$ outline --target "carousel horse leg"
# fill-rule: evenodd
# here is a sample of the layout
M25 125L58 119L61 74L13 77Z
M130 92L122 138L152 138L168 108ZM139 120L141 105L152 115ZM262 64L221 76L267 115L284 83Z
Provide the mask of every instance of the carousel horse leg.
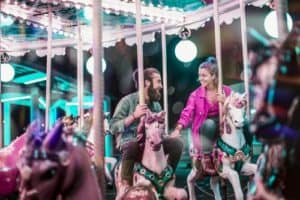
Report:
M195 187L196 180L200 178L201 174L201 170L198 170L196 166L197 161L199 165L200 162L200 166L201 165L200 161L199 161L195 159L193 159L193 166L187 178L187 182L189 197L190 200L196 200Z
M234 191L235 199L238 200L242 200L244 199L243 194L241 187L239 178L239 174L234 170L230 168L231 167L223 163L223 171L220 173L221 177L228 179L231 184Z
M256 173L257 169L257 165L252 163L247 163L249 162L245 163L244 164L241 170L241 173L246 176L254 175Z
M117 162L116 158L112 157L105 157L105 175L107 179L108 184L109 186L113 184L113 179L112 174L110 169L114 169L115 166ZM108 165L109 163L110 167L109 169Z
M166 187L165 192L164 190L164 195L165 199L176 200L186 200L188 199L187 194L185 190L185 189L178 188L174 187Z
M220 187L219 183L220 177L218 176L214 176L210 177L210 186L214 194L215 200L222 200L221 194L220 191Z
M221 181L222 196L222 198L221 196L222 200L227 200L227 189L226 180L222 178L220 181Z

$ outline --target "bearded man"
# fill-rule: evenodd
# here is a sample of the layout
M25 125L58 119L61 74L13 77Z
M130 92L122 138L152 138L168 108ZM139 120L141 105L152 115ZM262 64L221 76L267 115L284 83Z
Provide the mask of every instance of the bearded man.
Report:
M140 120L148 111L155 112L160 112L162 109L159 101L161 97L162 83L160 72L154 68L146 68L144 71L144 90L145 104L139 104L139 97L138 92L132 93L122 98L118 104L112 117L110 126L111 132L117 137L117 147L121 150L122 154L121 177L123 187L120 189L125 191L128 187L132 185L133 170L135 162L141 162L143 151L144 136L137 135L137 125L139 124ZM178 162L180 158L183 147L183 144L180 138L168 137L164 137L163 144L164 152L169 155L168 160L170 166L175 170Z

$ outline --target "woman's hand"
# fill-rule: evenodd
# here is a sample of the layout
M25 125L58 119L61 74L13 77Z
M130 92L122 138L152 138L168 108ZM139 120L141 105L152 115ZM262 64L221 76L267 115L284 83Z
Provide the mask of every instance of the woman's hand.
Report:
M226 97L224 93L220 93L222 94L218 93L216 94L217 96L217 100L218 102L223 104L225 101Z
M180 130L176 129L170 134L170 137L175 138L180 137Z
M180 133L182 128L183 128L181 124L177 124L175 129L174 130L170 135L170 137L176 138L181 136Z

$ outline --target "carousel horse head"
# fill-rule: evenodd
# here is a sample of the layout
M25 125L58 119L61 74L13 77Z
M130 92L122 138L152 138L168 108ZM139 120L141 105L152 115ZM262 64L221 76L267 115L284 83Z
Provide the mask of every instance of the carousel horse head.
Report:
M16 164L17 160L18 161L20 153L25 146L26 144L27 138L27 134L25 133L19 137L15 139L12 143L5 147L1 149L0 150L0 197L6 197L13 194L13 192L16 192L18 188L19 182L19 173Z
M164 118L165 113L166 112L162 111L158 113L156 113L148 112L144 118L141 121L138 126L137 131L138 135L144 135L145 139L145 144L149 146L153 151L159 151L161 148L164 133L165 129Z
M122 200L155 200L157 199L155 194L150 188L146 186L141 185L139 186L131 187L124 195L122 198Z
M264 150L265 158L260 171L263 176L262 180L268 191L274 192L279 190L283 197L288 199L291 198L299 197L299 192L295 183L300 177L300 173L297 169L300 164L300 138L299 134L300 126L299 120L300 106L300 91L299 83L295 80L299 80L300 72L300 64L298 47L300 39L300 22L294 24L294 27L287 37L281 44L273 45L256 50L250 58L250 63L253 73L253 91L254 107L256 111L251 125L253 133L263 142L269 147ZM275 154L271 152L280 152Z
M98 199L98 189L96 179L91 169L90 161L84 148L80 146L75 146L70 143L64 141L62 137L64 126L60 120L49 133L43 132L37 124L34 124L29 127L27 131L29 136L25 150L21 156L17 166L18 166L21 175L20 194L20 200L35 199L56 199L60 196L64 199L80 199L89 194L89 193L93 193L95 197L91 199Z
M233 92L225 99L224 106L224 116L226 131L227 133L231 133L232 130L228 130L230 129L227 123L231 123L235 128L241 128L244 126L245 122L245 113L247 102L246 94L241 94Z

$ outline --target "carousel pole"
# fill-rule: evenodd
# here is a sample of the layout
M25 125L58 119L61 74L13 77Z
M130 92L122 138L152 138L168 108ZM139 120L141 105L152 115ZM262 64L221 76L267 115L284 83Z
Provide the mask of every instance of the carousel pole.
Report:
M50 97L51 91L51 68L52 50L52 7L51 3L48 3L48 27L47 31L48 35L47 46L47 63L46 72L47 76L46 83L46 99L45 118L45 131L48 131L49 129L49 118L51 95Z
M138 76L139 100L139 104L145 104L144 91L144 75L143 71L144 69L143 62L143 50L142 45L143 47L142 36L142 31L141 12L141 2L140 0L136 0L136 40L137 50L138 68Z
M219 0L214 0L213 3L213 10L214 24L215 42L215 46L216 56L218 68L218 93L221 94L222 94L222 87L223 83L222 74L222 64L221 45L221 35L220 31L219 14ZM222 109L222 105L220 102L219 104L219 108L220 128L221 126Z
M163 96L165 115L165 132L167 135L169 130L168 121L168 94L167 90L168 86L167 81L167 62L166 45L166 38L165 23L162 23L161 28L161 36L162 54L162 59L163 83L164 84L163 91Z
M103 107L104 85L104 79L102 71L102 52L103 54L102 45L102 0L93 0L92 8L93 10L92 26L93 34L93 47L94 65L94 69L92 79L92 87L94 99L93 116L93 129L94 139L93 143L95 146L95 152L94 161L99 184L100 186L100 192L101 200L105 200L105 180L104 165L105 167L104 158L104 124Z
M247 102L251 102L249 100L249 86L248 67L248 57L247 34L246 21L245 6L245 2L244 0L240 0L240 7L241 19L240 17L241 23L241 28L242 46L243 65L243 69L244 75L243 73L244 79L245 92L247 96ZM249 120L250 118L250 107L249 103L247 103L246 114L247 119Z
M4 146L3 143L4 138L2 137L4 136L3 133L3 129L2 114L3 110L2 112L2 100L1 102L2 98L2 82L1 78L0 79L0 148ZM2 29L0 29L0 48L1 50L1 45L2 33ZM2 59L0 59L0 77L1 77L1 70ZM2 2L0 2L0 12L2 9ZM0 25L1 23L1 19L2 19L0 16ZM1 52L0 52L1 54L3 53Z
M83 65L83 60L82 43L82 39L81 26L79 20L78 20L77 24L78 30L77 28L78 33L77 44L78 44L77 51L77 89L78 111L79 119L78 124L80 128L82 127L83 123L84 112L83 107L83 98L84 94L83 90L84 86L84 82Z
M213 10L214 24L215 42L215 46L216 56L218 68L218 93L221 94L222 94L222 87L223 83L222 72L222 61L221 42L220 24L219 19L219 0L214 0L213 3ZM221 126L222 126L223 104L219 103L219 124L220 130L222 130ZM227 190L226 184L223 179L221 182L222 192L223 190L223 195L222 199L227 200L227 194L226 196Z
M275 5L276 14L277 16L278 38L280 42L284 42L282 41L285 40L285 39L288 33L287 20L286 14L288 10L287 0L276 0L274 1Z

